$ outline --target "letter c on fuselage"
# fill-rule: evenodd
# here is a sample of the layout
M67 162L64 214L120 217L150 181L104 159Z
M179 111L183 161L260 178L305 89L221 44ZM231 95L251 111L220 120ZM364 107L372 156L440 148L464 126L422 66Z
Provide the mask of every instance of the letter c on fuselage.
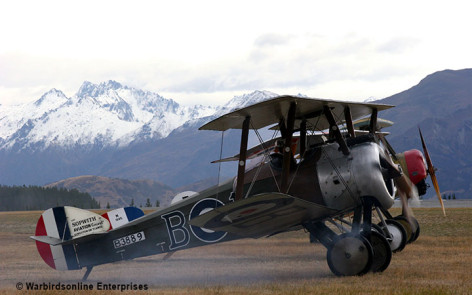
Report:
M228 232L218 231L217 232L196 226L190 225L190 228L195 237L204 242L209 243L213 243L219 241L224 238ZM211 198L207 198L199 201L194 205L190 211L189 220L214 209L218 207L225 205L223 202L216 199Z

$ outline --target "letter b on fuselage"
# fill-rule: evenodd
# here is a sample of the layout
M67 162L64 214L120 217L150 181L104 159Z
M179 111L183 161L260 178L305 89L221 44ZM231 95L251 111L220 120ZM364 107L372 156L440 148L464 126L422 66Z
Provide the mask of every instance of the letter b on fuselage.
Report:
M165 220L169 236L170 241L169 250L173 250L185 246L189 243L190 239L190 235L188 229L184 226L186 221L185 216L182 212L178 211L174 211L163 215L160 217Z

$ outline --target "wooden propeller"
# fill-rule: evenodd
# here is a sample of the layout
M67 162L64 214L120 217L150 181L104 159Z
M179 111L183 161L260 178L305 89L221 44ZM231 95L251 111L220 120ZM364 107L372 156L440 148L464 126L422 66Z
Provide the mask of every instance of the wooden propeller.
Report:
M445 208L444 205L443 201L441 197L440 191L435 173L436 169L433 165L428 151L425 142L420 128L418 127L421 139L423 149L426 161L428 173L429 174L438 198L441 205L441 206L444 216L446 216Z
M408 203L408 199L417 196L417 191L414 185L406 174L397 169L400 176L396 177L393 179L398 190L398 195L401 201L402 209L402 215L407 219L411 226L415 232L417 228L417 223L413 222L414 217L413 212ZM386 159L391 163L392 167L396 167L396 166L388 155L390 153L392 158L396 159L396 154L393 148L382 134L380 138L385 148Z

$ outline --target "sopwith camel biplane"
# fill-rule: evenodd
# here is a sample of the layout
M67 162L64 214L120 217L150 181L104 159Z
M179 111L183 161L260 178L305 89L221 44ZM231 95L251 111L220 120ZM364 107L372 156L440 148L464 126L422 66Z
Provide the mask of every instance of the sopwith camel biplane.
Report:
M199 193L185 192L177 196L177 201L167 207L145 215L138 208L130 207L113 210L101 216L92 212L71 207L58 207L46 210L38 222L35 235L38 251L48 265L58 270L73 270L86 268L85 280L94 266L151 255L168 253L165 258L179 250L238 239L267 237L288 231L304 229L310 233L310 241L323 244L327 250L327 262L333 274L347 276L384 271L389 266L393 252L401 251L405 246L418 238L420 228L408 205L408 199L426 192L425 178L429 174L439 199L442 203L434 169L420 131L424 154L414 149L397 154L388 142L383 128L390 126L392 122L378 118L378 113L393 106L383 104L350 102L289 96L279 96L226 114L202 126L201 130L225 131L229 129L241 129L240 154L215 162L238 161L238 172L235 178ZM249 150L247 144L250 129L259 135L258 130L269 127L279 135ZM403 210L401 216L392 216L389 211L396 197L400 198Z

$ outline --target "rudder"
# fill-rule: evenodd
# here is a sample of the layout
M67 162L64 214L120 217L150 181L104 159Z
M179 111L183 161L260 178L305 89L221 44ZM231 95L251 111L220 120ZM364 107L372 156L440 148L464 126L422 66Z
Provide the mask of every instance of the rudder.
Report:
M106 232L110 227L109 221L99 215L89 211L77 208L65 206L66 207L57 207L49 209L43 212L38 221L35 233L35 236L48 236L62 241L66 241L90 234ZM58 270L74 270L82 268L77 258L73 244L57 245L52 245L36 240L37 249L43 260L52 268Z

